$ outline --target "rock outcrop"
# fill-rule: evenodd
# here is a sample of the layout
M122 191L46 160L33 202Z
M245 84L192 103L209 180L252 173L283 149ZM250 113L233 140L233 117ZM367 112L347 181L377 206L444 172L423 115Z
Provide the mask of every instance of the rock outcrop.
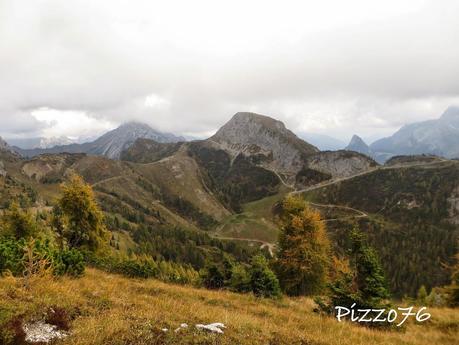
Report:
M365 172L374 168L378 165L374 160L367 156L353 151L339 150L341 151L325 151L308 156L306 160L306 166L310 169L318 171L322 173L331 175L334 178L346 177Z

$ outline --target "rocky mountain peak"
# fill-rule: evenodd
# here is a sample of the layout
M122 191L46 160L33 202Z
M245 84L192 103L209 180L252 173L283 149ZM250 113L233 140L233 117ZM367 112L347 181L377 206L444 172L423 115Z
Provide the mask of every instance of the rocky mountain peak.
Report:
M440 118L419 122L409 124L404 126L390 137L380 139L372 144L371 148L373 152L380 152L388 154L392 156L401 155L408 155L431 154L448 158L459 158L459 106L451 106L443 112Z
M107 133L91 144L96 147L96 154L100 154L113 159L119 159L122 151L126 150L128 148L138 139L150 139L160 143L185 141L183 137L178 137L170 133L163 133L153 129L148 124L132 121L123 124L117 128Z
M284 175L289 176L296 174L303 166L304 158L308 155L319 151L316 147L298 138L294 133L287 129L283 123L270 117L258 114L247 112L239 112L234 115L225 125L220 128L214 136L208 140L219 144L221 148L235 156L242 153L248 156L255 156L262 159L264 166Z
M358 152L369 156L371 153L371 151L369 147L362 138L357 135L354 134L351 139L351 140L345 150Z
M150 139L160 143L167 143L185 141L184 137L179 137L169 133L165 133L152 129L149 125L142 123L133 121L122 124L117 128L106 133L94 141L81 144L60 145L45 149L19 150L22 155L27 157L31 157L46 153L61 153L65 152L72 153L85 153L98 156L104 156L113 159L119 159L122 152L130 147L138 139Z

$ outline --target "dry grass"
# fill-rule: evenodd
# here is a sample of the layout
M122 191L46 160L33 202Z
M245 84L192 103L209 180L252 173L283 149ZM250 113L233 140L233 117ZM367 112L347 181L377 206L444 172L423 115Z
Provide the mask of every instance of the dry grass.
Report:
M418 324L411 323L403 332L384 332L371 330L347 323L339 323L333 318L319 316L312 312L313 304L309 299L260 300L252 296L204 290L166 284L155 280L135 280L88 269L86 275L79 279L64 278L57 280L47 277L37 278L30 282L30 287L27 291L18 278L0 278L0 319L8 314L22 315L25 321L33 319L42 319L50 307L66 311L70 327L71 336L60 343L81 345L98 344L104 345L119 344L279 344L353 344L415 344L420 345L443 344L457 344L459 332L459 314L457 310L443 309L432 309L432 322ZM228 327L224 335L214 335L194 330L195 323L224 322ZM182 323L190 324L190 328L177 333L173 331ZM162 333L161 328L168 328L170 332Z

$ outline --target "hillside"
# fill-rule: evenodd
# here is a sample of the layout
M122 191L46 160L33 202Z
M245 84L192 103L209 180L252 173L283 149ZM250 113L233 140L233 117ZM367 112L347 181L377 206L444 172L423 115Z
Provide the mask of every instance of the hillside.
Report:
M444 265L450 264L453 256L457 250L458 229L456 225L459 217L457 184L459 180L459 163L455 161L433 161L412 166L391 166L315 188L304 192L305 198L318 204L345 206L363 212L364 217L341 217L326 224L337 244L342 244L343 231L348 231L357 223L362 230L368 234L370 241L380 254L383 265L388 275L392 291L399 295L406 293L413 295L422 284L428 287L438 286L447 282L449 274Z
M22 332L18 331L23 323L44 319L66 330L69 335L65 340L56 342L74 345L116 345L218 344L225 345L242 344L253 345L258 344L289 345L293 344L330 345L366 345L370 344L407 345L456 344L459 316L454 309L428 309L433 314L430 322L417 324L410 321L404 331L392 332L371 330L346 322L338 323L335 318L320 316L313 313L314 303L306 298L274 300L262 300L249 295L243 295L222 291L212 291L168 284L153 280L128 279L89 268L84 277L77 279L63 278L54 280L46 277L34 279L26 290L21 279L13 278L0 278L0 320L10 326L1 329L0 334L17 332L16 341L20 343ZM220 322L225 324L224 334L213 334L197 330L194 325ZM189 326L175 331L183 323Z
M28 160L16 158L10 161L2 160L6 177L0 175L0 194L2 198L1 209L7 208L12 200L20 201L20 206L43 212L50 211L59 193L59 186L73 172L80 174L93 188L100 206L106 215L106 223L112 234L112 244L126 254L128 249L134 253L150 255L156 258L191 264L198 269L203 267L206 259L225 251L245 261L258 249L249 247L244 243L235 244L227 241L223 242L212 238L206 232L231 213L212 195L203 181L203 177L195 161L182 151L176 157L151 164L137 164L112 160L102 157L74 154L44 155Z
M459 179L457 162L428 156L396 157L383 166L363 154L347 150L315 152L311 146L297 138L278 121L264 116L248 113L238 113L213 137L207 140L179 143L160 143L150 139L138 139L120 154L123 160L114 160L101 156L67 153L43 155L24 160L6 150L2 151L0 170L0 191L5 209L11 200L17 199L23 207L49 212L59 192L59 186L71 173L76 172L92 185L99 203L106 216L107 227L112 231L112 245L122 251L190 264L197 269L202 268L206 259L228 253L244 261L260 249L273 253L279 232L274 213L277 203L290 192L305 194L323 214L338 249L342 246L339 230L347 231L358 222L382 257L392 290L397 296L406 294L414 295L423 283L428 288L445 284L448 276L442 265L449 263L456 248L455 242L459 220L457 183Z

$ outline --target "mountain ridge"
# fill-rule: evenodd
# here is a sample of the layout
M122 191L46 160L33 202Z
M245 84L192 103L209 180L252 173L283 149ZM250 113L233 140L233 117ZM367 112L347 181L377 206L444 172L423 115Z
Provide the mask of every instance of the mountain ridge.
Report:
M51 148L43 149L21 149L15 146L15 151L26 157L33 157L41 154L74 153L84 153L101 156L105 156L111 159L119 159L122 152L132 145L138 139L142 138L153 139L158 142L176 142L186 140L182 137L178 137L170 133L163 133L153 129L146 124L134 121L125 123L101 136L94 141L81 144L74 144L55 146Z
M441 156L448 158L459 158L459 107L455 106L449 106L439 118L405 125L392 135L392 136L380 139L370 145L371 150L378 153L386 154L387 156L400 155L427 154L431 154Z

